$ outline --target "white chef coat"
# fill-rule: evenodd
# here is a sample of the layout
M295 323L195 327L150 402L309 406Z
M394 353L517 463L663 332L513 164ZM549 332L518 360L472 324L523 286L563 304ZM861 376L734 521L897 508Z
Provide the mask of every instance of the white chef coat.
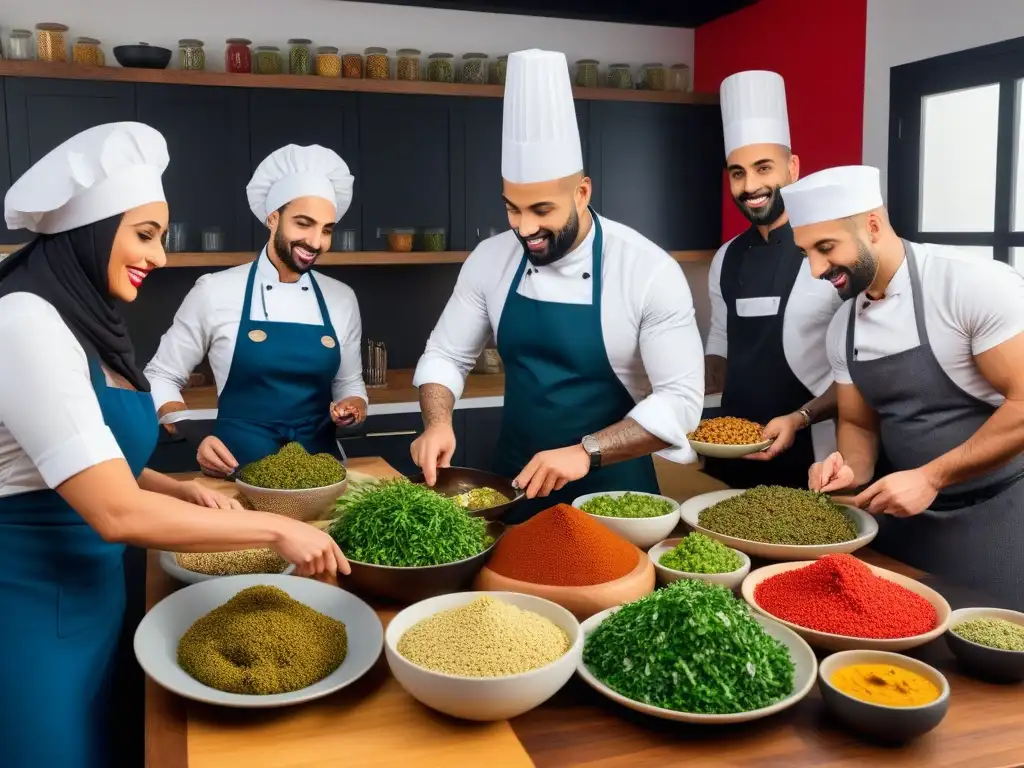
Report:
M200 277L181 305L169 330L163 335L157 353L145 369L157 409L169 402L182 402L181 393L192 371L208 355L219 396L228 379L243 307L245 288L251 264L243 265ZM361 321L356 297L350 286L317 272L316 278L341 347L340 365L332 384L332 397L334 401L353 396L368 400L362 376L361 351ZM264 249L259 258L252 296L250 318L254 320L321 325L323 321L308 272L293 283L283 282Z
M28 293L12 293L0 298L0 497L57 487L66 480L97 464L124 456L105 421L91 381L88 361L83 348L54 307L40 296Z
M691 294L682 270L667 253L629 227L601 217L604 241L603 258L602 327L605 347L612 369L637 404L628 415L649 432L673 446L658 455L682 464L696 460L685 435L697 427L703 406L703 358ZM441 383L460 398L466 377L492 332L496 337L507 294L523 255L523 247L511 229L478 245L462 268L452 296L429 339L414 376L414 385ZM539 301L591 305L594 226L582 243L565 257L548 266L527 268L516 290L520 296Z
M978 369L974 357L1024 332L1024 277L1005 263L983 259L953 246L911 244L920 276L925 324L933 354L954 383L963 391L997 408L1005 398L991 386ZM867 361L889 356L917 347L920 342L916 324L909 268L905 259L890 282L882 299L873 302L863 292L857 296L857 320L854 331L854 347L857 361ZM848 301L836 315L829 327L827 339L828 356L838 384L852 384L846 360L846 338L850 310Z

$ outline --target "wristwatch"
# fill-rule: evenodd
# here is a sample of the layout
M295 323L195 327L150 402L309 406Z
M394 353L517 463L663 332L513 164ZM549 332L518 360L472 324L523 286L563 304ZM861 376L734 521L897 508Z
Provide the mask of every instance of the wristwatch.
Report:
M804 421L804 426L805 428L810 426L812 422L810 411L806 408L801 408L796 412L803 417Z
M582 446L590 458L590 470L592 471L601 468L601 454L599 442L593 435L588 435L583 437L581 442Z

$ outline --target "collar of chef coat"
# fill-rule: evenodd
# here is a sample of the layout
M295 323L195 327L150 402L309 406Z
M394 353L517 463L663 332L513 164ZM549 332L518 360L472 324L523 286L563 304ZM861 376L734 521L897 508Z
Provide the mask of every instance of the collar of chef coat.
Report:
M283 284L277 269L269 258L268 251L268 246L265 246L260 255L257 266L257 276L261 284L270 284L272 285ZM301 275L298 281L294 283L286 283L287 285L310 286L310 272L307 271Z
M550 270L563 277L575 277L590 268L592 252L596 231L596 223L592 223L590 230L582 242L574 249L557 261L542 268L544 272ZM536 272L540 268L532 267Z
M890 281L883 298L878 300L871 299L868 295L866 291L862 294L863 299L858 306L858 315L872 304L882 301L889 298L894 298L911 289L909 269L906 256L903 261Z

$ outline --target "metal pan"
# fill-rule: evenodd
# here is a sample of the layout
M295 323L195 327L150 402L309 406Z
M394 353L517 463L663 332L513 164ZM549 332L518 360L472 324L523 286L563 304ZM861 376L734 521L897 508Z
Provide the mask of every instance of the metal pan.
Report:
M455 496L480 487L488 487L511 499L509 503L470 513L472 516L481 517L489 521L501 520L511 509L525 497L524 492L513 487L511 481L496 474L480 470L462 467L439 468L434 490L446 496ZM424 475L421 473L409 478L414 483L422 484L426 483Z

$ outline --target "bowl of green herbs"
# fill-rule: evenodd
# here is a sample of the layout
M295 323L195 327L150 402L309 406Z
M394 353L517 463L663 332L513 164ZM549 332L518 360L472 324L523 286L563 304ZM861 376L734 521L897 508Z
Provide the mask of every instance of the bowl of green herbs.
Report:
M321 518L348 487L346 469L337 458L327 453L311 454L299 443L293 442L285 445L276 453L250 463L241 468L235 483L242 495L257 509L284 515L307 522Z
M655 567L659 581L663 584L669 584L682 579L698 579L711 583L721 584L732 590L738 590L751 567L751 561L747 555L695 531L684 537L667 539L653 546L648 553Z
M645 550L670 535L678 524L680 517L679 504L670 498L650 493L627 491L608 491L580 496L573 501L573 506L588 514L639 548Z
M363 595L397 603L409 603L461 590L468 586L489 558L495 543L504 530L503 524L470 515L453 500L422 485L398 478L354 488L335 503L336 517L327 529L345 554L352 572L342 584Z

